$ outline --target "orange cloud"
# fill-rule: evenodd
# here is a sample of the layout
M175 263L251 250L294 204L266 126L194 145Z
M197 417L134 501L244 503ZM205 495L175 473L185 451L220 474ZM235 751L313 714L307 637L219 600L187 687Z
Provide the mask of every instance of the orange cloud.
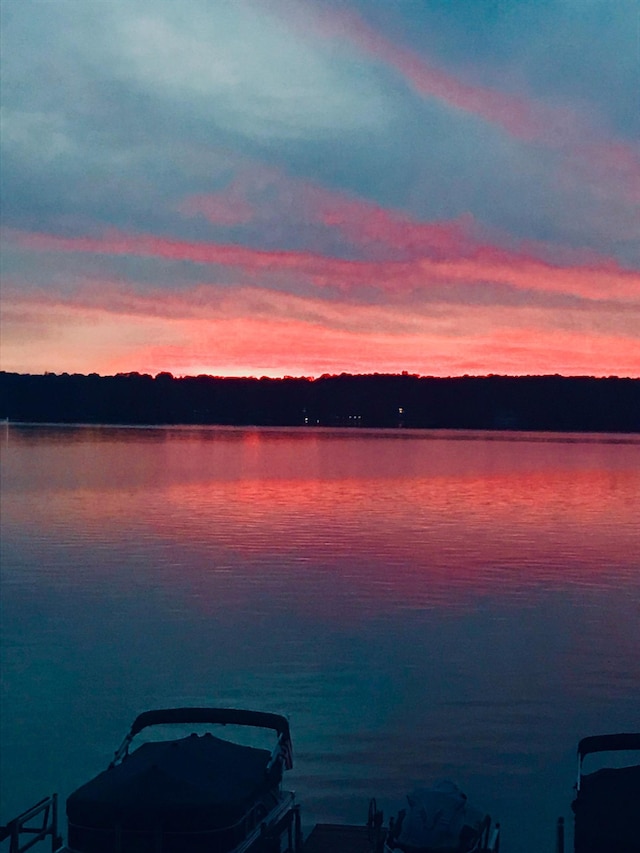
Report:
M208 373L219 375L316 375L345 371L359 373L408 371L429 375L549 373L640 376L640 343L632 328L639 314L627 319L625 311L607 318L579 312L567 315L533 308L454 305L346 305L250 288L220 292L204 286L179 294L158 291L138 295L102 284L61 301L50 295L33 294L28 300L13 292L4 299L3 369L34 372L54 371L115 373L136 370L153 374L166 369L177 375Z

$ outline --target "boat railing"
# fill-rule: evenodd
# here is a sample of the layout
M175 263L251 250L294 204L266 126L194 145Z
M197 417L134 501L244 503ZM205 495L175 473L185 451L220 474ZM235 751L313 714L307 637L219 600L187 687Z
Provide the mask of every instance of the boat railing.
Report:
M58 795L54 793L50 796L43 799L24 812L0 827L0 843L9 840L9 853L24 853L35 845L51 837L51 852L58 850L62 843L62 839L58 834L57 805Z

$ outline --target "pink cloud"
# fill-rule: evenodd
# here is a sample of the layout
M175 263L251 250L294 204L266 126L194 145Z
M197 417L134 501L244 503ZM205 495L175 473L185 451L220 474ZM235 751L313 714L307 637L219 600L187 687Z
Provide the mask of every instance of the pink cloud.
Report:
M246 214L245 222L252 220L266 236L281 230L282 223L300 225L338 233L354 247L368 250L376 259L382 251L389 257L389 251L395 252L399 259L427 251L436 254L459 252L462 245L472 239L471 235L479 230L471 216L452 221L427 223L414 220L403 212L390 210L349 194L325 188L315 183L290 177L279 169L253 169L239 171L233 181L221 192L208 195L189 196L180 205L178 209L191 215L201 212L215 224L231 224L233 213L224 222L227 200L231 200L231 210ZM242 222L239 215L235 223Z
M255 274L298 277L319 286L343 290L361 287L374 287L393 296L422 291L435 284L464 283L481 285L498 284L531 292L565 294L591 299L637 302L640 298L640 273L623 268L614 259L600 258L589 264L563 265L546 261L524 252L472 241L458 222L442 225L416 225L410 255L400 260L350 260L304 251L268 251L230 244L172 239L147 234L127 233L111 230L98 237L61 237L49 234L13 231L7 234L14 244L24 249L43 252L88 253L111 256L140 256L236 268ZM364 222L362 234L366 235L385 222L385 213L378 210L368 223ZM398 241L401 232L392 229L390 233Z
M634 205L640 204L640 156L637 151L625 143L614 140L590 140L585 141L577 141L566 149L567 158L564 165L565 172L569 178L573 176L590 187L595 196L606 199L618 197ZM628 223L636 238L640 237L640 229L636 212L635 221Z
M299 230L304 224L306 240L320 246L333 241L332 234L337 234L353 248L364 251L370 260L402 260L426 254L433 258L461 255L467 256L477 245L497 243L561 266L599 266L602 260L592 249L560 247L533 241L515 241L510 235L482 227L469 212L455 220L426 222L415 219L401 210L384 208L370 201L302 179L292 177L279 169L252 164L237 171L229 185L219 193L187 197L180 205L181 211L216 210L228 199L242 210L251 210L253 231L271 239L286 238L290 226ZM581 211L582 219L586 217L590 228L605 234L610 241L632 241L638 232L638 224L621 210L603 220L601 207ZM585 181L592 177L584 158L571 164L575 175L583 168ZM611 151L629 171L632 166L613 145ZM572 193L571 181L565 182L567 192Z
M215 225L234 225L246 224L257 219L262 220L268 219L270 211L269 201L273 201L274 194L278 196L278 216L285 214L297 216L299 212L290 210L285 195L281 190L284 184L288 188L294 188L300 183L286 176L281 170L251 161L236 168L224 187L216 192L191 195L185 198L178 206L179 211L188 216L202 215Z
M590 118L569 107L552 106L526 94L515 94L464 81L412 50L390 40L353 11L324 9L320 12L307 2L297 14L286 3L287 21L327 39L348 41L359 50L399 73L406 84L420 96L436 98L451 107L477 116L522 141L539 143L564 154L562 169L565 175L588 179L598 194L608 193L617 194L634 204L640 202L640 153L636 147L623 141L608 138L595 128Z
M505 283L505 269L483 272L479 265L490 253L495 261L502 245L501 266L520 266L523 260L534 259L547 264L543 278L532 284L533 289L557 289L558 276L552 270L576 268L593 280L590 271L601 270L613 276L611 296L616 296L618 275L629 274L612 260L586 248L575 249L533 241L516 241L509 235L495 229L487 230L469 213L453 220L425 222L415 219L403 211L384 208L370 201L291 176L279 169L253 164L238 170L227 187L218 193L189 196L180 204L180 209L192 215L202 213L215 224L251 224L252 237L260 235L271 243L287 240L292 226L299 232L304 227L305 242L315 248L315 252L297 252L298 259L334 255L354 249L361 261L360 274L383 285L385 278L384 269L366 270L365 262L404 262L426 257L433 262L464 258L478 261L477 273L471 280L488 275L498 275L498 281ZM603 218L602 206L581 210L580 216L587 219L590 228L607 234L608 240L631 242L638 232L637 222L626 211L604 207L610 212ZM611 183L599 183L598 170L589 164L588 155L571 161L568 167L573 176L581 175L582 182L592 183L592 192L606 195L612 190ZM602 169L612 160L618 164L629 192L633 185L633 164L624 149L612 144L602 148ZM338 268L339 259L334 257L333 271L324 269L328 277L343 277L333 285L357 284L356 266ZM575 185L567 172L563 178L570 197ZM432 264L431 275L440 281L445 271ZM445 273L460 281L464 276L450 266ZM399 285L415 286L400 273L396 279ZM295 265L292 252L286 261L281 257L278 263ZM632 287L625 298L638 298ZM336 245L336 234L342 242Z
M325 372L369 373L379 371L399 372L405 369L422 374L447 375L468 373L552 373L606 375L640 375L640 348L617 336L586 336L583 332L561 331L535 327L474 331L472 315L455 320L456 334L446 335L439 329L430 329L428 323L412 334L391 334L384 330L359 331L331 328L302 320L244 317L203 321L196 319L182 323L170 322L170 334L162 340L173 341L179 329L182 342L146 345L135 352L135 369L154 373L162 369L185 375L198 373L260 375L320 375ZM112 362L112 369L127 370L120 353ZM474 361L477 368L469 370L466 365ZM345 321L349 323L349 310L345 308Z
M366 22L360 15L351 10L319 10L307 3L302 6L304 12L290 17L291 7L286 3L287 19L302 29L310 29L315 34L329 39L348 41L358 49L398 72L409 86L421 95L436 98L457 109L477 115L490 123L498 125L515 137L528 141L536 140L542 136L560 139L569 127L573 134L580 123L577 115L569 111L550 107L522 95L517 95L466 82L439 67L415 51L393 42Z
M132 370L153 373L168 369L176 374L317 375L326 372L408 371L433 375L504 373L562 373L640 375L640 342L637 332L640 307L630 312L619 305L617 312L554 311L538 307L417 303L373 305L353 304L252 288L229 288L201 285L179 292L158 289L137 291L118 282L92 281L77 287L73 294L63 298L49 289L24 295L16 285L3 293L4 329L2 344L4 369L37 372L44 370L112 373Z
M331 191L319 186L306 184L300 191L302 204L317 221L326 226L337 230L354 245L376 250L395 250L404 258L427 254L437 258L465 252L474 242L474 234L479 230L470 214L458 220L439 222L420 222L400 211L389 210L373 203L341 193Z
M201 215L215 225L230 226L248 223L254 218L254 211L252 206L234 191L214 194L206 194L191 196L180 205L179 211L188 216L194 216Z

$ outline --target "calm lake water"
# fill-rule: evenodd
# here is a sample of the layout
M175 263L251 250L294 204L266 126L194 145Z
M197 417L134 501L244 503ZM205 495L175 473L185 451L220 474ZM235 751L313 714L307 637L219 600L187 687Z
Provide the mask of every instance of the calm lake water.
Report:
M504 853L552 852L556 817L570 814L577 740L583 735L640 728L640 437L197 428L67 428L2 425L2 666L2 820L55 789L63 796L105 767L136 714L147 708L186 704L231 705L286 713L292 725L295 765L288 777L302 804L305 826L320 820L364 822L371 795L389 812L414 785L449 777L502 822Z

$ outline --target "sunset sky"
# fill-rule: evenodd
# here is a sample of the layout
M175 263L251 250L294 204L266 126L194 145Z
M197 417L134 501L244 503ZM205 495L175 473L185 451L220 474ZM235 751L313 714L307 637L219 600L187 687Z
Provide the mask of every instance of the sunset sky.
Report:
M2 36L2 334L1 369L22 372L119 372L271 376L408 371L428 375L547 373L640 376L640 24L635 0L155 0L0 0Z

